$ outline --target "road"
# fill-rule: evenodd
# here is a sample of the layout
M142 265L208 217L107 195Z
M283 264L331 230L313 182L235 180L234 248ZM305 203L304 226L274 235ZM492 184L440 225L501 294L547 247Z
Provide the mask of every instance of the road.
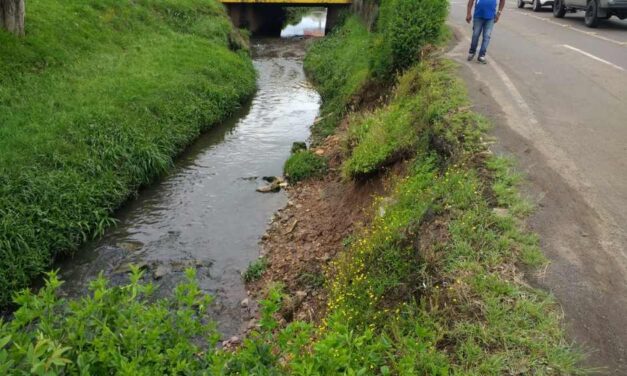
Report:
M466 82L476 109L493 120L497 151L514 155L528 179L528 195L539 207L530 222L532 229L540 234L542 247L551 262L547 269L530 277L533 283L551 291L562 305L568 334L588 355L587 367L601 367L602 374L627 375L627 22L613 18L602 23L598 29L587 29L583 23L583 13L567 14L565 19L553 19L550 7L538 14L528 9L517 9L514 1L509 1L493 33L488 55L488 65L466 62L471 26L465 23L466 2L452 1L449 22L455 32L457 44L448 54L460 63L460 71Z

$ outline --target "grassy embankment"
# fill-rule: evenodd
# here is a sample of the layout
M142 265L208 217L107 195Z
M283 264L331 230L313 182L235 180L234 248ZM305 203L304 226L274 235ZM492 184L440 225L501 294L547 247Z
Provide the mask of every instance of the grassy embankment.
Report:
M489 155L482 141L487 122L469 109L468 100L451 62L420 52L439 38L448 4L441 0L414 2L383 0L377 31L369 34L354 16L332 36L314 46L307 59L307 69L321 87L327 116L341 118L336 111L346 114L372 80L393 79L396 83L387 103L372 112L351 115L343 171L345 179L367 179L401 158L410 161L406 175L398 178L390 197L374 204L372 224L346 241L346 248L326 274L325 286L329 294L327 317L319 324L293 322L280 329L275 317L283 302L280 286L272 288L262 304L261 327L234 352L214 351L215 330L203 324L202 313L207 304L192 280L182 285L172 299L152 302L146 298L152 288L138 284L136 273L130 286L106 289L103 279L95 283L93 296L68 304L55 297L56 278L51 276L49 285L36 296L26 292L20 298L21 307L12 323L0 326L0 365L10 360L22 370L31 366L75 373L108 374L119 370L126 374L162 374L185 370L187 374L314 375L426 375L579 374L578 356L564 339L558 308L550 296L524 284L520 267L541 265L544 261L534 236L521 230L520 221L529 210L516 191L516 181L507 162ZM391 41L389 30L413 29ZM28 356L26 349L31 344L40 349L36 356ZM325 133L332 133L334 123L319 123Z
M377 32L369 34L357 18L351 17L336 34L313 47L306 59L306 68L318 85L324 100L323 115L332 120L320 122L317 135L331 134L341 118L355 106L374 81L390 78L389 72L396 72L396 84L386 104L372 111L350 115L342 173L346 179L368 180L399 160L411 160L408 173L397 181L390 198L378 201L373 211L375 218L368 228L348 239L346 249L327 273L328 316L321 328L312 330L317 340L307 356L290 354L292 371L301 367L323 374L360 372L383 374L576 374L584 372L576 365L580 356L565 339L561 324L561 311L551 296L525 284L522 269L538 267L545 262L534 235L525 231L521 224L531 208L516 191L517 177L512 171L510 161L490 155L483 141L488 122L472 111L464 87L456 77L454 64L432 53L428 44L437 42L441 35L430 30L416 30L414 25L425 25L424 18L437 21L442 1L427 1L394 10L395 1L384 2ZM410 40L423 31L424 40Z
M167 170L176 154L203 130L230 115L255 89L254 72L241 38L234 31L220 4L214 0L140 0L131 2L112 0L39 0L28 3L26 37L18 39L0 30L0 287L0 306L7 304L16 290L28 286L31 280L47 268L56 254L74 251L83 241L99 235L112 223L111 213L141 185L149 182Z

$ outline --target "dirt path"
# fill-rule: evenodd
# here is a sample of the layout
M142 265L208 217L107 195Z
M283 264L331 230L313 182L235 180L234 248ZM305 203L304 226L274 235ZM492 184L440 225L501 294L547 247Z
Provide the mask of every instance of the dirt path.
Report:
M514 156L528 181L527 192L538 209L531 219L532 229L540 235L542 248L552 263L534 278L533 283L550 291L557 297L563 308L569 336L589 355L588 366L599 367L602 374L627 375L627 270L624 262L627 234L616 213L627 213L627 207L620 208L622 200L614 201L617 206L608 211L604 205L614 197L620 197L607 185L607 181L622 181L625 177L609 163L601 163L604 155L612 148L601 143L589 144L584 135L570 133L567 138L555 137L553 127L556 120L533 106L538 98L530 98L516 89L521 83L496 63L481 70L476 65L464 62L466 43L464 39L448 55L460 62L460 72L467 85L476 110L489 118L494 126L492 134L497 140L493 151ZM578 162L586 157L599 162L595 174L606 177L599 180ZM580 148L577 155L565 148L573 141L589 147ZM527 103L531 103L537 118L525 116ZM623 154L614 156L614 160L624 158ZM458 32L458 40L464 37ZM575 112L583 110L572 108Z

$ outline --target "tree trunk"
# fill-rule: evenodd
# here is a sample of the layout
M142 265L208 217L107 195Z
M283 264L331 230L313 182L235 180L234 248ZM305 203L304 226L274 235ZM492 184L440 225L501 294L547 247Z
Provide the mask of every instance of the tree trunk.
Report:
M19 36L24 36L24 22L25 4L25 0L0 0L0 28L3 28L10 32Z

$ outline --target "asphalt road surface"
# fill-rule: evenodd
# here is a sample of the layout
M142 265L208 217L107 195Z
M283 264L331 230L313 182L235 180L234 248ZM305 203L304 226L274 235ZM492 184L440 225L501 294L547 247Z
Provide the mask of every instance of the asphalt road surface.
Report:
M493 32L486 65L466 61L471 27L465 22L466 2L452 1L449 23L454 29L457 42L448 55L460 63L460 72L466 81L476 109L494 122L495 150L515 155L521 169L528 177L528 193L538 208L530 223L533 230L540 234L543 249L551 261L547 269L530 277L533 283L551 291L563 306L568 335L588 354L587 366L600 368L602 374L627 375L627 20L621 21L614 17L601 23L598 29L587 29L583 22L583 13L569 14L563 19L553 19L550 6L537 14L530 9L517 9L513 1L509 1Z

